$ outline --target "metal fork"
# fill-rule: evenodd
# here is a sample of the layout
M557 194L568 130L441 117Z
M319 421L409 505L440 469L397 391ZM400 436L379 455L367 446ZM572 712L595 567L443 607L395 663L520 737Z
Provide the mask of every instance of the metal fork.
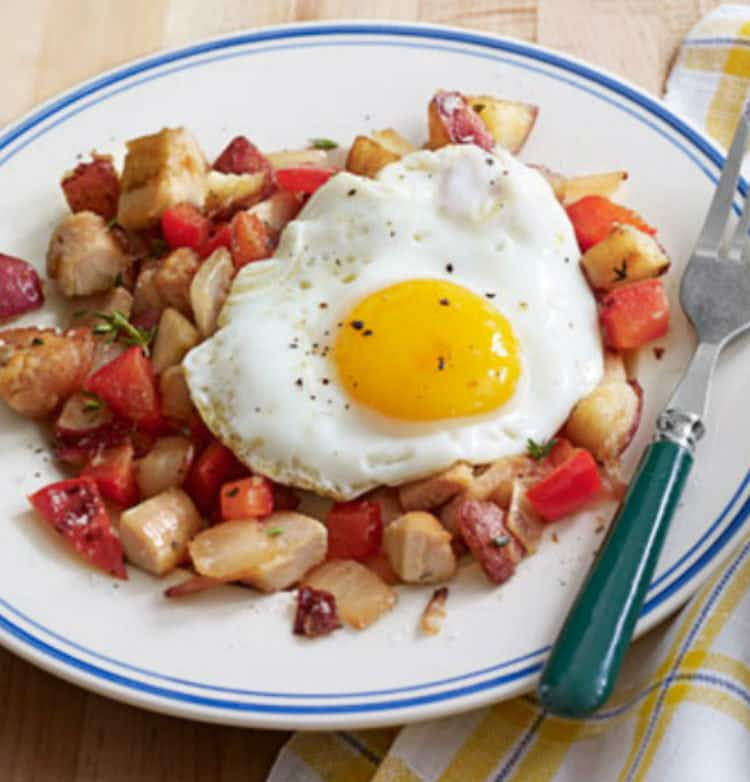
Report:
M696 332L699 342L685 373L657 421L655 437L646 450L604 544L565 621L544 668L538 690L539 701L552 713L572 717L591 713L602 706L611 693L657 563L670 522L692 466L695 445L702 435L711 379L720 352L727 343L750 327L750 246L747 235L750 224L750 196L746 198L742 214L730 239L725 239L749 132L747 108L742 114L702 230L681 282L680 301Z

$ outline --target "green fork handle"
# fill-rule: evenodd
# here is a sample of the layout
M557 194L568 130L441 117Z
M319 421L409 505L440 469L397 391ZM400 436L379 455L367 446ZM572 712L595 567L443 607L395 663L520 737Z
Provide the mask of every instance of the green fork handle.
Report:
M538 687L538 699L548 711L561 716L580 717L599 709L611 694L625 652L629 644L660 554L667 531L693 462L692 454L688 448L668 440L654 441L645 452L625 498L590 572L573 605L549 656Z

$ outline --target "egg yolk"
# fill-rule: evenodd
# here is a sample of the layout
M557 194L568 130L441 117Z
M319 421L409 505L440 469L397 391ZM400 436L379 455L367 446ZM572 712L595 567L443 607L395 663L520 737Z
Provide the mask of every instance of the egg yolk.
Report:
M435 279L416 279L395 284L376 292L359 302L340 325L335 345L334 358L342 384L357 401L387 416L399 419L425 421L482 414L500 407L513 395L520 373L519 345L508 320L495 309L488 300L456 284Z

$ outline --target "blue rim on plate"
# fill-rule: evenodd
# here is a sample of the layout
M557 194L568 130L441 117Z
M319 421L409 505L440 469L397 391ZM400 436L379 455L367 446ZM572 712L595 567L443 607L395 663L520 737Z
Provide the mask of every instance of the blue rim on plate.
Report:
M31 142L88 108L143 83L214 61L281 49L344 45L408 47L450 52L480 58L539 73L586 92L628 114L655 131L684 154L714 183L724 159L712 143L657 101L625 83L574 60L525 43L448 28L421 24L347 23L292 25L226 36L140 60L99 77L49 102L0 134L0 167ZM457 700L482 691L491 699L491 690L514 683L530 685L539 670L548 646L498 665L440 680L385 690L344 693L279 693L229 688L177 678L144 669L99 654L45 628L0 597L0 634L11 648L35 662L90 688L151 708L188 714L199 718L231 721L230 714L247 713L258 715L258 725L269 715L282 715L293 723L315 715L356 715L393 712L393 722L406 718L406 711L431 704ZM720 557L750 514L750 475L749 471L719 516L681 558L651 584L641 618L648 616L701 575ZM242 47L274 43L251 51ZM746 182L740 182L739 192L746 193ZM318 40L335 35L337 40ZM387 720L373 718L373 724Z

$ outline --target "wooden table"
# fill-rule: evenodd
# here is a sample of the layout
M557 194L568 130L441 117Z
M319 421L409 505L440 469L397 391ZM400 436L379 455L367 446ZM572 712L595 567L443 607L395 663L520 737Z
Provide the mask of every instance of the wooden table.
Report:
M0 65L4 74L0 100L0 126L61 90L129 59L219 33L290 21L345 18L379 18L417 20L463 26L536 41L608 68L659 94L679 41L701 15L717 4L716 0L469 0L197 0L130 0L126 2L97 2L93 0L4 0L0 9ZM202 724L149 713L89 693L54 678L0 649L0 781L5 782L172 782L255 782L263 779L286 735L280 732L242 730Z

